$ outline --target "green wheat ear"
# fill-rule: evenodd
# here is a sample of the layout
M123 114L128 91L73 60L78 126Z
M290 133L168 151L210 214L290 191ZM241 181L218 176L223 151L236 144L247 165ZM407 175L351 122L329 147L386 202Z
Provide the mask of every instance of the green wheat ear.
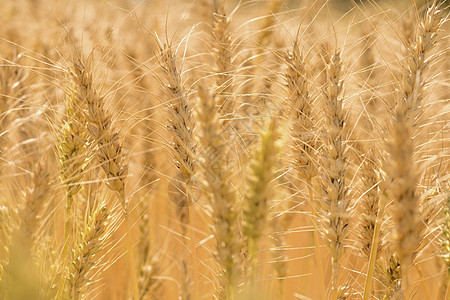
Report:
M265 128L261 134L259 143L250 166L250 172L247 181L248 190L244 202L243 220L244 218L243 232L247 242L249 262L251 269L251 282L254 279L257 253L259 248L259 242L263 234L267 224L267 220L272 198L272 190L271 186L275 177L275 168L277 164L279 151L280 147L279 142L279 134L276 119L273 118L267 121Z

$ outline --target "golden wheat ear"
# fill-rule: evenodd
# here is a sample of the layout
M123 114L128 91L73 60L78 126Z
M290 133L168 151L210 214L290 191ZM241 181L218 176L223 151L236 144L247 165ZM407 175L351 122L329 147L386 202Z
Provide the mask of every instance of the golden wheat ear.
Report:
M230 17L226 15L224 6L226 1L221 0L219 1L215 0L212 5L213 11L213 23L212 38L213 46L212 51L215 64L214 70L216 85L214 93L217 100L216 101L221 115L226 119L231 118L234 111L235 101L233 98L234 86L234 79L235 67L233 66L234 48L233 42L230 31Z
M80 60L74 62L73 71L73 79L77 87L77 97L83 101L86 108L85 115L88 124L87 129L90 135L98 148L97 157L102 168L107 177L106 184L112 190L117 192L121 201L124 206L126 205L125 190L125 181L128 170L128 167L123 158L121 142L119 135L113 127L111 117L104 107L104 98L100 96L94 86L92 70L90 69L91 59L86 63Z
M298 172L299 176L309 182L317 175L317 151L315 127L313 111L313 100L310 94L311 86L308 81L307 66L305 61L300 52L298 41L295 41L291 52L286 53L284 60L287 67L285 74L285 79L286 103L289 108L289 121L291 125L291 134L292 142L291 146L293 168Z
M174 202L177 209L177 216L181 223L183 236L190 236L191 249L192 253L194 277L198 277L196 257L196 247L192 229L188 231L188 226L192 224L192 214L189 209L193 209L191 190L193 184L192 180L197 170L197 144L193 136L196 123L192 113L192 107L184 88L179 70L177 64L177 57L172 45L163 45L158 38L159 51L158 56L160 65L164 73L165 77L162 81L165 85L165 89L167 102L165 104L169 118L169 124L167 127L172 137L172 141L170 149L174 163L179 172L171 181L170 186L172 192L169 198ZM191 279L188 273L188 268L187 264L183 259L182 266L182 284L180 290L182 299L189 299L191 296ZM194 298L198 297L198 284L198 280L194 280Z
M401 292L406 297L410 297L410 270L413 265L413 261L423 237L423 222L420 218L419 197L418 185L420 177L419 165L415 158L415 154L420 132L420 127L423 121L423 103L425 82L424 74L433 56L429 57L430 51L437 42L437 34L444 21L440 5L435 2L428 9L419 21L415 36L408 46L408 54L404 62L402 80L399 84L397 100L391 114L391 119L388 125L389 137L386 141L388 156L386 162L386 171L389 182L389 194L395 203L392 215L396 228L394 236L394 246L402 269Z
M112 117L107 111L104 106L105 98L100 96L94 85L92 69L92 55L87 62L79 59L74 62L72 72L73 80L77 86L77 96L84 102L85 110L85 117L87 121L87 131L94 143L97 147L96 156L106 176L106 184L109 189L115 191L122 206L123 215L127 228L127 251L130 267L133 295L135 300L139 299L139 294L137 278L135 270L133 244L131 238L131 225L129 219L130 210L127 195L125 189L126 177L128 173L128 165L123 156L122 149L122 142L119 134L113 126Z
M231 183L232 167L228 162L230 157L228 142L224 139L224 128L217 112L217 99L211 95L205 87L201 85L198 90L199 103L197 113L199 122L200 132L199 140L202 147L202 162L201 166L203 171L206 184L207 191L213 211L213 233L216 240L215 253L215 257L219 265L218 287L218 295L219 299L235 299L240 278L241 269L240 264L240 252L241 248L240 235L238 225L237 195Z
M67 209L70 209L74 195L81 189L81 182L84 176L85 171L85 167L88 161L87 149L88 145L87 129L84 111L85 105L84 100L79 93L76 85L72 83L72 90L69 91L66 97L66 101L67 119L61 127L57 140L57 145L59 160L59 165L61 180L66 187L67 202Z
M66 205L63 254L63 259L66 259L68 254L71 224L72 207L74 196L78 193L82 186L82 181L85 174L85 169L90 159L88 153L89 139L87 133L87 124L84 112L85 108L84 96L80 89L80 85L76 80L76 75L72 72L68 91L66 94L66 108L67 118L61 126L56 138L56 145L59 165L60 179L66 190Z
M159 54L160 64L166 76L163 81L166 85L165 88L167 93L168 99L166 104L168 113L170 118L168 128L173 138L172 153L176 167L178 168L186 183L190 182L192 177L196 171L196 160L195 156L196 150L196 143L193 137L193 131L195 127L195 122L192 114L192 110L190 102L186 94L177 65L176 54L171 46L165 46L159 43L160 50Z
M323 106L325 122L323 133L323 148L320 160L321 172L318 179L321 187L320 189L319 210L322 214L324 232L330 250L332 265L331 287L332 299L337 299L339 291L339 273L340 261L343 254L349 227L350 213L349 209L351 203L346 180L346 174L348 170L348 155L345 132L345 127L347 123L346 112L343 106L344 99L342 95L343 90L342 67L341 53L337 52L331 56L329 61L326 66L327 80L324 92Z
M40 277L39 271L46 266L42 255L44 251L42 247L44 240L44 235L40 229L43 228L42 215L45 207L48 203L52 190L51 175L48 169L48 164L39 160L33 167L33 171L31 175L30 185L23 194L23 198L16 212L10 212L6 207L2 207L1 221L8 221L10 224L1 224L2 250L6 250L2 259L2 265L0 269L2 272L2 278L0 286L5 299L19 299L24 298L42 299L46 297L50 297L44 290L44 281Z
M110 218L110 213L105 205L99 205L92 214L88 218L85 227L77 239L75 248L73 249L72 260L69 266L69 271L67 279L68 285L66 297L68 299L81 299L84 294L88 291L89 287L94 281L94 276L92 272L94 271L98 264L98 253L106 243L106 239L107 235Z

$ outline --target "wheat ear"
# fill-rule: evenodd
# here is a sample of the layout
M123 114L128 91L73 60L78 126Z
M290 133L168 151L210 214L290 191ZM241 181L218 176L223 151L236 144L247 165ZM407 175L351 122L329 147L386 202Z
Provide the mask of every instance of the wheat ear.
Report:
M228 162L229 155L226 142L223 138L223 126L216 109L216 99L210 95L206 88L200 86L198 93L200 101L198 108L198 117L201 134L199 139L202 146L203 161L202 166L213 212L213 232L216 239L216 253L215 257L220 266L219 279L220 288L219 293L219 299L234 299L240 276L240 253L241 245L238 228L237 201L237 196L230 182L231 173Z
M176 61L176 56L171 46L165 46L159 41L160 52L160 63L166 75L166 89L170 97L167 107L170 118L170 124L168 128L173 138L172 154L176 165L188 185L196 171L196 161L195 157L196 149L196 144L193 137L193 131L195 126L195 122L192 116L192 110L183 86L181 80Z
M153 295L158 292L161 287L162 283L158 276L160 276L163 271L159 257L153 253L149 253L141 265L139 265L139 275L138 279L140 299L144 299L147 297L157 296Z
M339 262L344 250L344 242L347 235L350 216L349 208L350 204L350 199L348 193L348 188L346 184L347 162L347 150L344 133L344 129L346 124L346 115L343 105L343 98L341 94L343 90L342 70L341 53L335 53L330 59L326 66L327 78L326 87L324 93L324 111L326 123L324 128L323 139L324 146L321 158L321 163L322 171L320 175L322 212L324 216L324 224L325 234L330 250L332 261L332 299L337 299L338 295Z
M325 285L320 252L319 236L315 219L318 216L314 209L312 185L312 181L317 175L317 137L313 113L313 99L310 94L311 86L308 81L307 66L303 56L301 56L298 39L295 39L291 52L286 53L284 60L287 67L285 74L285 79L286 101L289 108L289 114L291 145L292 167L299 176L307 182L311 208L313 210L312 221L315 228L314 232L315 256L318 266L318 270L321 280L322 289L323 294L321 298L325 298Z
M78 89L80 86L72 82L72 87L66 96L67 119L61 129L57 139L57 147L59 159L59 169L61 182L66 186L66 209L64 235L63 258L66 258L68 249L70 226L70 219L73 197L81 188L81 182L85 173L85 167L88 161L87 149L88 143L86 128L86 120L84 114L84 106L85 108L84 98L79 97L80 93Z
M286 81L286 101L290 108L291 135L292 139L293 167L298 173L300 177L310 182L317 174L317 168L315 156L316 150L315 126L313 118L313 100L310 95L310 91L311 87L308 81L305 62L300 52L297 40L293 46L292 52L287 53L285 60L287 67L285 75Z
M112 190L116 192L123 208L123 214L127 228L127 249L130 267L130 271L133 293L135 300L139 299L138 285L135 270L134 257L131 238L131 226L129 220L129 205L125 190L125 180L127 173L128 167L123 158L121 143L119 135L114 129L112 125L111 118L104 107L104 98L100 96L93 85L92 73L88 65L81 60L77 60L74 64L73 73L73 78L78 87L76 97L83 99L87 108L85 116L88 123L88 132L98 147L97 154L97 158L107 178L106 185Z
M403 80L399 88L400 94L392 114L389 129L391 138L386 142L389 155L387 163L387 173L391 182L389 190L396 204L393 216L396 226L395 237L395 246L402 269L402 293L406 293L409 285L409 270L418 247L422 239L422 223L419 217L419 195L417 189L419 177L418 167L413 157L415 150L418 128L421 123L423 93L425 84L423 74L430 61L427 55L436 42L437 33L443 22L438 4L434 3L420 21L415 38L408 47L408 55L404 65Z
M41 244L39 228L41 213L51 192L51 187L50 174L47 169L47 165L39 160L33 167L33 172L31 175L31 186L27 188L24 194L24 202L17 212L10 215L6 207L2 207L1 217L2 221L8 221L10 224L1 224L1 232L3 250L6 250L5 258L0 269L2 272L2 276L0 289L3 291L0 294L6 299L40 299L44 297L42 289L42 282L41 277L38 272L39 268L43 266L39 250Z
M215 67L214 71L215 75L216 85L215 91L216 101L220 112L225 118L229 118L234 109L234 105L232 97L233 91L233 49L232 40L230 32L230 18L226 15L223 0L213 0L213 29L212 33L213 47L212 51L214 55Z
M261 24L257 38L257 44L259 47L258 54L262 54L263 48L271 44L274 34L275 30L273 28L277 21L276 14L280 12L283 4L283 0L271 0L267 5L266 9L266 13L263 24Z
M189 210L191 207L191 180L195 173L197 167L196 156L196 144L193 135L195 124L190 103L184 89L179 71L177 65L176 56L171 45L163 45L161 41L157 39L159 50L159 56L160 64L166 76L166 89L169 100L167 104L167 108L170 118L168 127L173 139L171 150L175 164L179 171L179 176L176 176L174 185L175 191L174 196L177 207L178 207L177 214L182 224L183 235L186 235L186 231L187 225L192 224L192 214ZM193 230L190 230L190 238L195 281L194 298L199 298L197 289L198 279L195 238ZM189 289L190 281L189 274L187 274L187 266L185 261L183 261L183 271L184 283L181 290L182 297L185 299L190 299ZM181 176L184 184L177 179Z
M33 186L27 190L25 197L26 202L22 212L21 213L23 220L22 224L24 237L29 240L36 238L36 232L39 227L39 221L40 215L46 203L47 198L51 192L50 173L48 172L46 164L42 162L38 162L35 167L35 170L32 175L32 180ZM31 252L34 242L32 240L31 243L27 243Z
M59 134L57 148L58 150L60 175L62 183L66 186L67 209L70 209L73 200L73 196L81 189L81 181L84 175L84 169L87 162L87 153L86 153L88 142L86 131L86 120L84 114L85 103L83 101L84 99L77 96L79 92L74 84L72 91L68 92L66 105L67 111L67 120L62 127Z
M125 178L127 174L127 166L123 159L122 150L119 136L112 126L111 116L106 111L104 107L104 98L99 95L93 86L92 72L83 61L79 60L74 63L73 75L74 81L78 84L77 97L84 100L87 107L87 111L85 115L88 122L88 129L89 133L95 141L98 147L97 157L107 178L106 184L112 190L118 193L124 207L127 205L125 197Z
M247 243L248 258L250 263L251 273L250 280L252 284L255 278L257 255L259 248L259 242L263 234L267 224L267 220L272 198L272 184L275 177L275 170L277 163L277 156L279 152L279 134L277 126L277 120L273 118L268 120L263 131L260 136L259 144L253 156L247 181L248 190L245 196L243 206L243 233Z
M389 256L387 266L383 273L385 280L384 285L385 283L386 291L383 299L391 299L395 300L402 299L401 287L401 283L402 271L399 259L398 259L397 255L393 254Z
M76 300L81 298L93 281L88 275L95 267L98 262L96 255L102 248L105 243L105 239L108 228L109 217L109 213L105 205L101 205L95 210L93 214L89 216L85 229L81 234L74 250L73 251L73 260L69 266L68 283L69 288L67 298Z

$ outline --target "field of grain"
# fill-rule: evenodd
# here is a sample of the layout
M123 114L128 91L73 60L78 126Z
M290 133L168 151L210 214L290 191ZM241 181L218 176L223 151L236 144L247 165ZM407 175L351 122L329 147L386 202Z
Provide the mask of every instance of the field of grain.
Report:
M450 299L450 46L447 2L418 1L256 0L3 0L0 9L0 207L0 298L17 300L52 299L228 299L232 300L331 299Z

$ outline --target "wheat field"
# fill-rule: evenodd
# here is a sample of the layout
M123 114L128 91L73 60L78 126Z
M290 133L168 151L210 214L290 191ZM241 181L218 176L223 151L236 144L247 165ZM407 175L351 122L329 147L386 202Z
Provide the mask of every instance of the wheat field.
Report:
M396 299L450 299L450 51L448 2L425 1L249 0L2 0L0 12L0 218L0 299L175 299L186 300L209 299L263 300L268 299Z

